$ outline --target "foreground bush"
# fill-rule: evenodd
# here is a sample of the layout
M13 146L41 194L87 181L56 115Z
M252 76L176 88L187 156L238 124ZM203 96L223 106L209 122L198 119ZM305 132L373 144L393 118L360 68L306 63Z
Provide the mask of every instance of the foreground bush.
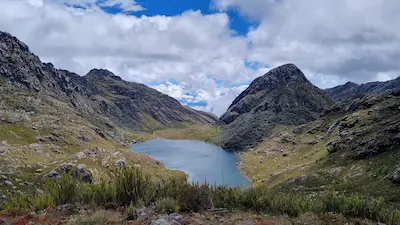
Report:
M230 210L261 212L278 215L283 214L295 217L308 212L314 213L329 212L338 213L349 217L366 218L391 224L400 224L400 211L389 206L381 199L375 199L355 194L349 196L333 193L315 197L292 194L273 193L269 190L261 188L249 188L244 190L237 188L204 184L189 184L185 180L173 178L162 180L152 180L150 176L135 168L122 169L111 181L104 181L94 184L87 184L77 180L67 174L63 174L61 181L49 180L44 181L44 193L39 195L31 195L9 198L3 206L6 210L17 208L37 211L67 203L74 204L92 205L94 207L101 207L106 209L123 207L132 211L138 206L151 206L161 213L167 213L183 211L197 212L215 208L226 208Z

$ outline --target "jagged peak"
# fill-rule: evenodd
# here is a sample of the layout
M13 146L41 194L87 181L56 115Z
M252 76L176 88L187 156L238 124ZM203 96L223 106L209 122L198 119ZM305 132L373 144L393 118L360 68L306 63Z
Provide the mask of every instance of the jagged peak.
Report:
M303 73L295 64L289 63L277 67L271 70L263 76L261 78L269 82L270 81L275 81L279 82L283 84L288 82L291 81L303 82L307 83L309 82L308 80Z
M355 87L359 86L359 84L352 82L348 81L350 82L345 83L344 86L349 87Z
M10 45L10 43L14 50L14 48L17 47L21 50L25 52L30 52L29 48L25 43L21 41L17 38L6 32L0 31L0 43L4 43Z
M91 70L84 76L89 77L109 77L114 79L123 80L118 76L117 76L113 73L110 71L106 69L96 69L96 68Z

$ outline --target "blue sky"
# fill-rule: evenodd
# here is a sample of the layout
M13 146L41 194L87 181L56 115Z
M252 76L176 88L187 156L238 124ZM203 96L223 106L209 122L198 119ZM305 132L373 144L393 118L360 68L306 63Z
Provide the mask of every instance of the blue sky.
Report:
M0 30L8 32L28 44L32 52L40 57L42 61L51 62L58 68L84 75L93 68L107 69L127 81L143 83L175 98L184 104L220 115L225 112L230 103L256 78L264 74L274 67L287 63L295 63L312 83L321 88L328 88L350 81L360 83L378 80L382 81L397 78L400 74L400 65L397 60L400 53L400 30L392 27L398 27L400 20L400 1L396 0L335 0L151 0L1 0L0 15Z
M133 15L140 16L144 15L148 16L163 15L168 16L172 16L181 14L186 11L191 10L200 10L204 14L212 14L218 12L211 0L171 0L167 1L161 0L140 0L136 2L146 9L141 11L130 13ZM230 10L226 12L230 19L230 28L235 31L236 31L237 35L246 35L250 28L258 25L256 21L240 15L237 10ZM111 13L121 13L121 10L115 7L103 7L104 10Z

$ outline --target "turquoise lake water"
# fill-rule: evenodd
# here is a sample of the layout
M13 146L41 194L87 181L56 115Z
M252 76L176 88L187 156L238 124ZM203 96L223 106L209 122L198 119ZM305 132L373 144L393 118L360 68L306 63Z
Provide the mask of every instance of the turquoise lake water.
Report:
M242 187L246 187L251 184L246 177L241 173L237 165L240 160L239 156L231 152L226 151L218 146L199 141L189 140L178 140L154 139L152 140L132 145L131 149L135 152L149 155L158 160L163 162L167 168L171 169L180 170L189 175L188 182L195 182L204 183L204 181L214 184L234 186Z

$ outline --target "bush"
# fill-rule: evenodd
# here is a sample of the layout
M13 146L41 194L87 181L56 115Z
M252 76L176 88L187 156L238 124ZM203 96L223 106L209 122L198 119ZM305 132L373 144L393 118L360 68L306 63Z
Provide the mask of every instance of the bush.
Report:
M50 178L46 179L44 184L45 190L52 198L54 202L58 205L62 205L68 203L73 204L78 201L80 196L82 187L82 183L78 181L69 174L67 173L63 173L61 177L61 180L57 182Z
M161 198L156 200L155 205L155 210L160 213L169 213L167 214L174 213L179 213L180 211L180 206L178 201L172 198L168 197L163 197Z
M63 174L61 181L49 180L44 181L45 193L42 195L31 195L8 198L4 205L5 210L15 208L39 211L54 206L68 203L75 204L90 204L107 209L115 209L120 206L127 208L128 213L134 213L136 205L147 206L154 206L157 211L164 213L179 212L179 211L198 212L214 208L225 208L233 210L251 211L272 214L286 214L294 217L309 212L314 213L327 212L338 213L348 217L366 218L390 224L400 224L400 211L386 204L382 198L375 199L357 194L347 195L334 193L313 197L291 194L277 193L258 187L244 190L225 186L213 186L206 183L202 184L189 184L184 179L169 178L162 180L152 180L150 176L135 168L127 168L120 171L111 182L102 181L95 184L85 184L67 174Z

